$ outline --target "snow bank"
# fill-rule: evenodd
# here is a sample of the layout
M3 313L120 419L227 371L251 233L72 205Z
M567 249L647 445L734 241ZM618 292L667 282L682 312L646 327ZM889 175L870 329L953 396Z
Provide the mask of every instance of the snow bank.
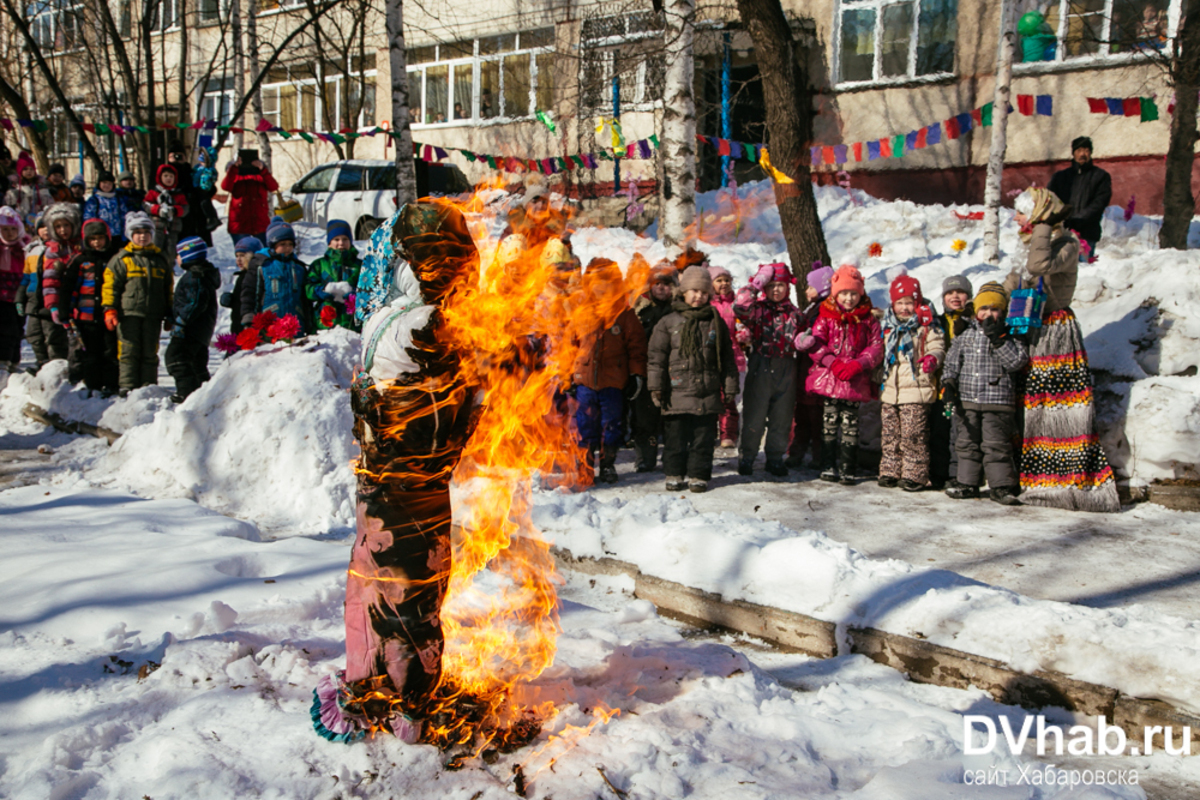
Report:
M669 495L645 496L629 502L599 500L594 494L538 493L533 521L547 537L576 556L611 557L635 564L643 572L734 599L741 599L812 616L844 626L870 626L1003 661L1022 671L1048 670L1118 689L1134 697L1157 698L1200 713L1200 622L1175 618L1134 605L1119 609L1098 609L1031 598L942 570L920 568L897 560L873 560L817 531L795 532L779 524L728 513L697 513L688 500Z
M267 536L350 532L354 521L352 460L357 454L347 393L360 346L358 334L337 328L293 346L275 345L236 354L222 365L213 377L181 405L160 411L150 422L133 428L86 468L86 477L99 485L127 488L147 497L186 497L218 512L254 522Z

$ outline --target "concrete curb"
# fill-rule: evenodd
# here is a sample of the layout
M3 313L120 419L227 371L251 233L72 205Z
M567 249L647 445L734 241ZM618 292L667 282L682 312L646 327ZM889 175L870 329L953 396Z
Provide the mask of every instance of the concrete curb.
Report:
M1080 681L1056 672L1023 673L1000 661L952 649L916 638L870 628L848 627L843 634L848 647L839 648L837 624L808 616L740 600L726 600L719 595L642 573L635 564L608 558L576 557L566 549L551 548L560 569L593 575L624 575L634 579L636 597L653 602L664 616L741 632L814 657L825 658L848 652L866 655L874 661L906 673L912 681L961 689L973 687L987 691L997 702L1033 710L1056 707L1091 716L1102 716L1125 731L1131 746L1141 748L1146 727L1171 726L1176 732L1189 725L1193 733L1189 755L1200 755L1200 717L1162 702L1125 696L1116 689ZM1155 749L1163 749L1162 730L1153 737Z

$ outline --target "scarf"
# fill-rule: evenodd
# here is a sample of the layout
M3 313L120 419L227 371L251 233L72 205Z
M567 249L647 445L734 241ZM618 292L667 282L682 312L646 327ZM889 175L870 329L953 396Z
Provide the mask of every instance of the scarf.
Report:
M1058 236L1061 230L1066 206L1055 194L1045 187L1035 187L1028 190L1034 200L1034 209L1028 216L1028 224L1019 230L1020 239L1026 244L1030 243L1033 226L1049 219L1059 220L1053 224L1054 238Z
M918 316L914 314L906 320L900 320L892 308L888 308L883 321L885 350L884 361L889 373L900 357L906 358L910 366L914 380L919 374L916 359L915 335L920 327Z
M688 362L690 368L701 372L704 367L703 358L704 338L701 331L703 322L713 320L717 312L709 303L695 309L682 300L676 300L672 305L672 310L682 315L685 321L681 334L681 342L680 353ZM716 351L718 373L721 367L719 342Z
M820 317L833 320L841 324L851 324L864 322L870 316L873 307L869 298L865 293L858 305L848 311L841 308L836 302L835 298L831 296L821 303L819 313Z

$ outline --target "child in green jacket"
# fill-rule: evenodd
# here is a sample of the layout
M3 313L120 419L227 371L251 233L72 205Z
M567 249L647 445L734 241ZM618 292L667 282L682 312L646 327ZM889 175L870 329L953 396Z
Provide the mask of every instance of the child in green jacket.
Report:
M328 248L325 255L317 260L309 267L305 289L305 293L312 304L316 330L324 330L338 326L357 331L361 328L354 316L354 292L357 285L362 261L353 245L349 223L342 220L332 220L328 223L326 232Z
M125 397L129 390L157 383L160 330L171 331L172 323L174 268L153 241L155 231L154 222L146 213L138 211L126 214L125 231L131 241L110 260L105 271L102 295L105 324L109 331L117 331L118 341L120 394Z

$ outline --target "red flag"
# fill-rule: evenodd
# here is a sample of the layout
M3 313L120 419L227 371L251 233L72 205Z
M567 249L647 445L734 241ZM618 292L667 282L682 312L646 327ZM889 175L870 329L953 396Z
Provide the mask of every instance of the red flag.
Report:
M191 125L191 129L199 130L203 129L206 119L202 117Z
M852 147L855 161L859 162L863 161L863 142L855 142Z
M960 128L957 118L952 117L943 123L943 128L948 139L955 140L960 137Z
M916 149L921 149L926 148L928 128L924 127L918 130L915 145Z
M880 158L889 158L893 156L892 143L890 138L885 138L880 140Z
M971 116L975 127L982 127L983 124L982 109L976 109L971 112Z
M255 132L266 132L270 130L272 126L269 120L264 118L259 121L255 128Z
M1021 114L1026 116L1033 115L1034 111L1034 99L1032 95L1022 94L1017 95L1018 109Z
M89 123L82 123L82 126L85 131L91 133L95 133L95 129L93 124Z
M822 162L825 164L832 164L836 163L836 155L833 146L827 146L822 147Z
M1089 97L1087 100L1090 113L1108 114L1108 107L1104 98L1095 98Z
M528 162L528 166L531 171L536 171L540 172L541 171L538 161L530 159Z
M1123 99L1123 106L1124 116L1140 117L1141 113L1141 103L1139 97L1132 97Z
M726 139L717 139L718 149L718 154L722 156L730 156L731 154L730 141Z

